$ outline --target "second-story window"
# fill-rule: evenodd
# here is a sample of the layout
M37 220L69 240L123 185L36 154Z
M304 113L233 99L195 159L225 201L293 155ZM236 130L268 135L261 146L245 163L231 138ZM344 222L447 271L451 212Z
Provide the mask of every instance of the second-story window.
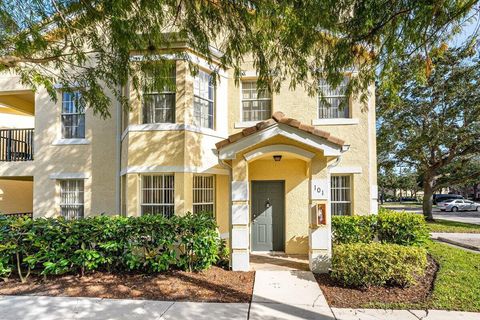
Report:
M267 119L271 117L272 110L272 99L270 91L268 89L258 90L256 81L242 81L242 121L262 121Z
M207 73L203 71L199 71L195 77L194 84L194 124L199 127L214 129L214 106L215 88L212 82L212 77Z
M152 123L174 123L175 119L176 81L176 69L173 63L170 68L168 68L166 72L161 72L155 73L147 79L143 95L143 124ZM162 87L159 91L158 86ZM158 83L162 83L159 86Z
M62 97L62 113L61 117L62 125L62 138L67 139L81 138L85 138L85 115L83 111L79 106L80 92L63 92Z
M346 95L346 88L348 84L349 78L345 76L341 83L335 88L329 85L325 80L321 79L320 82L320 90L323 94L325 101L322 100L322 97L319 97L319 119L338 118L349 118L349 109L348 98Z

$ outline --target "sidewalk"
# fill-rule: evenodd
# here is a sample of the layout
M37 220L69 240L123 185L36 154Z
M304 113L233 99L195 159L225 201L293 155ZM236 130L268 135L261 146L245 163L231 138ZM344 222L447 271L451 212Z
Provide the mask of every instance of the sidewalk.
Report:
M250 312L248 303L207 303L175 302L136 300L120 300L85 298L22 296L0 296L0 320L71 320L78 319L101 320L163 320L174 319L197 320L235 320L260 319L264 320L277 319L307 319L330 320L449 320L480 320L480 313L458 312L450 311L432 310L428 312L417 310L410 311L406 310L356 309L325 308L320 306L294 305L267 302L259 303L252 302Z
M448 243L457 246L480 253L480 234L470 233L431 233L431 237L432 239Z
M205 303L138 300L120 300L89 298L54 297L36 296L0 296L0 320L136 320L168 320L172 319L199 320L295 320L299 319L332 320L457 320L480 320L480 313L459 312L435 310L428 311L416 310L349 309L330 308L312 273L308 271L256 271L252 303Z

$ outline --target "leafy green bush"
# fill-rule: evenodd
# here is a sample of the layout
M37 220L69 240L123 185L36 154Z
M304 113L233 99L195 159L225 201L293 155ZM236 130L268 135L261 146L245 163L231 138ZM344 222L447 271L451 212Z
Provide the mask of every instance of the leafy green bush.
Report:
M156 215L148 215L136 218L100 216L77 220L8 218L0 220L0 277L8 277L15 270L23 282L32 271L45 275L71 273L83 274L88 271L98 270L156 272L177 268L190 271L207 269L217 261L220 243L214 219L208 214L189 214L167 218Z
M404 212L398 212L390 210L380 210L377 223L378 237L381 242L398 244L403 245L419 245L425 243L429 238L429 232L423 215Z
M410 247L393 244L371 243L355 243L353 244L341 244L334 247L332 263L332 269L331 276L345 286L363 287L391 285L404 286L408 286L415 283L415 278L424 274L427 263L427 255L425 249L418 247Z
M377 215L370 215L366 216L332 216L332 235L334 244L347 243L355 243L359 242L368 243L373 241L376 235L376 227Z
M337 244L356 243L360 242L365 243L370 243L377 237L380 242L404 245L420 245L424 243L428 240L429 236L427 225L422 215L403 212L381 209L378 215L358 216L336 216L332 217L332 230L333 242Z

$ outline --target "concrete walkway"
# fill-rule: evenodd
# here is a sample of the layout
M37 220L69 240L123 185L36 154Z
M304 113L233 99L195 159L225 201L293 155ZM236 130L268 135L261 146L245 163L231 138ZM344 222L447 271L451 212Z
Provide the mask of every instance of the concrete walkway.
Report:
M247 303L206 303L176 302L141 300L121 300L86 298L52 297L36 296L0 296L0 320L74 320L78 319L93 320L167 320L171 319L180 320L237 320L260 319L264 320L277 319L307 319L330 320L469 320L480 320L480 313L431 310L427 312L423 310L392 310L370 309L345 309L325 307L320 301L313 302L313 306L309 304L313 301L307 296L304 302L298 297L294 302L299 304L292 304L286 301L286 297L275 302L264 299L260 302L252 302L251 306Z
M436 240L444 242L467 249L475 251L480 253L480 234L468 233L431 233L431 237Z
M249 318L250 320L297 319L334 319L333 315L328 305L326 300L317 283L312 272L308 271L257 271L255 274L255 282Z

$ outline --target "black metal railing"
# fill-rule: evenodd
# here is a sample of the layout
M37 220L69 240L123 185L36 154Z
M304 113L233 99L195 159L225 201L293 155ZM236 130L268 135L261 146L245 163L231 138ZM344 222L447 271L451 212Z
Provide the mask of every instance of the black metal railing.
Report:
M13 217L17 218L22 217L33 218L33 212L18 212L14 213L0 213L0 217Z
M33 161L33 149L34 129L0 129L0 161Z

